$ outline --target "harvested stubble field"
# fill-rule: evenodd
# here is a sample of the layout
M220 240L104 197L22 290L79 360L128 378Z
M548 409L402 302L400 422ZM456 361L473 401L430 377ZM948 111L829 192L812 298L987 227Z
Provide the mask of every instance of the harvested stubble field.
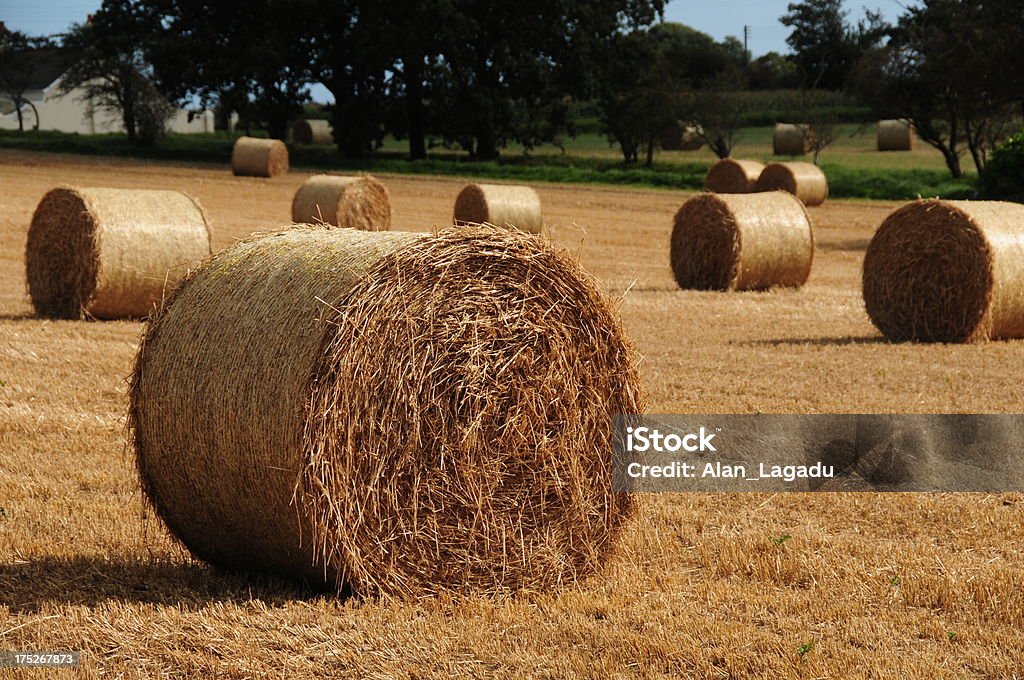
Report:
M0 650L82 649L82 677L489 677L799 677L1011 678L1024 676L1024 495L688 494L648 498L605 573L569 590L495 600L339 601L272 579L220 574L191 560L144 509L124 431L126 384L141 325L135 322L58 322L33 319L25 288L23 258L27 226L39 197L55 184L176 189L198 196L211 218L215 251L257 229L287 224L293 192L308 175L298 172L272 181L232 177L227 167L190 167L5 152L0 164ZM1024 342L963 346L887 345L869 323L859 295L860 267L870 234L896 204L830 202L809 210L816 229L815 267L804 290L761 293L699 293L678 291L668 266L668 239L683 193L552 186L538 187L553 237L575 251L621 304L626 327L643 356L642 373L651 412L1016 412L1024 401ZM448 223L461 180L384 177L392 196L395 228L421 230ZM7 671L11 677L35 677L31 672Z

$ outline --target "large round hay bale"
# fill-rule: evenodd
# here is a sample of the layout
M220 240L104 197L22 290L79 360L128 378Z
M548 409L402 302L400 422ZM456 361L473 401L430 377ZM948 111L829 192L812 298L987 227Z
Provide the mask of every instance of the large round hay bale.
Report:
M493 227L447 229L436 235L298 227L245 241L214 256L183 283L145 332L130 385L130 417L138 469L147 498L170 529L197 557L225 568L279 573L353 593L409 595L454 590L486 592L546 588L594 572L611 549L631 506L630 496L611 492L612 415L639 412L637 373L615 309L574 260L535 236Z
M773 154L779 156L800 156L808 153L810 137L810 127L805 124L798 124L776 123L773 132Z
M789 193L780 192L722 195L710 193L699 194L685 202L675 216L671 242L671 267L680 288L706 290L760 290L772 287L799 287L805 283L811 270L814 247L811 225L803 204Z
M527 232L537 234L541 232L543 224L540 197L532 187L513 185L468 184L459 194L455 202L454 219L457 224L489 224L506 227L514 227Z
M296 192L292 206L292 220L297 223L321 223L370 231L386 230L390 228L391 220L390 198L386 187L372 176L340 176L323 174L312 176L304 182Z
M48 317L108 319L142 317L194 266L210 253L210 236L204 211L193 198L175 191L58 187L48 192L37 206L29 228L26 251L26 270L29 292L37 314Z
M904 120L896 119L892 120L879 120L877 126L877 151L911 151L913 146L913 130L909 122Z
M704 181L705 190L717 193L750 193L755 191L758 178L765 167L763 163L752 160L741 160L726 158L718 161L710 167Z
M304 119L298 121L294 124L292 129L294 142L298 144L309 145L315 144L322 145L329 145L334 143L331 127L329 121L320 119Z
M281 140L247 137L238 137L234 145L232 155L232 170L235 175L246 176L271 177L289 172L289 158L287 146Z
M771 163L762 170L756 185L756 190L760 192L781 190L793 194L808 206L816 206L822 204L828 196L828 184L826 176L819 166L810 163L802 162Z
M868 315L879 330L892 341L961 342L1024 337L1024 204L985 201L945 201L933 199L913 202L893 212L881 225L868 246L863 269L863 294Z

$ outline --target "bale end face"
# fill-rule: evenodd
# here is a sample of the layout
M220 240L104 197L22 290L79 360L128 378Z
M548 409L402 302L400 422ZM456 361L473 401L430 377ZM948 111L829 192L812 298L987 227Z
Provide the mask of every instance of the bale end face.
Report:
M687 201L676 214L671 242L670 256L673 273L680 288L702 290L760 290L776 287L801 287L808 279L813 258L813 235L808 217L802 204L792 196L782 192L734 195L701 194Z
M286 174L289 170L289 158L287 146L280 140L245 137L238 137L234 145L232 153L232 172L238 176L273 177L282 174Z
M292 205L292 218L295 223L322 224L369 231L381 231L390 229L392 214L388 189L372 176L352 177L329 175L316 175L306 180L295 193Z
M956 343L980 341L1002 336L1003 326L1012 320L996 318L993 301L997 285L996 251L986 235L984 224L968 211L983 210L981 205L937 200L921 200L902 207L886 218L870 242L863 265L863 294L866 310L873 323L888 340ZM1018 270L1024 268L1019 258L1024 251L1019 235L1012 258ZM1014 211L1016 218L1024 218L1024 206ZM1007 287L1018 288L1019 280ZM1021 321L1018 317L1015 326L1020 327Z
M716 193L750 193L755 191L757 181L764 168L764 164L757 161L726 158L718 161L710 167L704 181L705 190Z
M543 228L543 222L540 197L533 188L526 186L478 184L468 184L459 194L456 199L453 218L456 225L474 225L489 224L501 227L512 227L528 233L539 234Z
M355 594L413 596L446 591L485 592L546 589L593 573L610 551L631 509L630 496L611 491L612 416L640 411L638 376L619 321L605 297L574 261L541 240L512 230L450 229L435 235L297 229L239 244L213 258L186 283L147 330L131 383L131 421L140 473L151 502L179 538L202 559L236 568L257 566L350 588ZM223 389L201 403L181 395L205 394L200 385L221 385ZM231 337L234 342L208 343L212 337ZM206 347L198 361L189 347ZM245 294L246 306L231 301Z

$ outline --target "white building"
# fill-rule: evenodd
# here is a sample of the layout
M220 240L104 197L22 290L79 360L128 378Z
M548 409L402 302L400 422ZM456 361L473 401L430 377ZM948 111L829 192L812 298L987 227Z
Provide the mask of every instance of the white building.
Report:
M33 64L29 86L23 97L31 103L22 106L24 129L53 130L72 133L90 134L116 132L122 132L124 128L119 114L94 106L80 87L66 94L61 94L60 85L65 70L52 53L41 52L39 59ZM178 133L214 132L214 115L208 110L191 113L179 108L168 122L167 131ZM0 94L0 129L18 129L18 118L12 101Z

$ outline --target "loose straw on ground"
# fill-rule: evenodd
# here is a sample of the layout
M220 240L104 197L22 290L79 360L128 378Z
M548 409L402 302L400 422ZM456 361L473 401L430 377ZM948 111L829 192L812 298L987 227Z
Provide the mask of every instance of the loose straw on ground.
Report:
M702 193L686 201L675 216L671 242L671 266L677 282L683 289L718 290L758 290L773 287L799 287L805 283L809 275L813 258L813 234L805 208L795 197L784 192L725 195Z
M26 251L26 269L29 292L37 314L47 317L113 319L145 316L187 271L210 253L210 239L207 221L200 205L188 195L173 191L59 187L48 192L37 206L29 230Z
M816 206L821 204L828 198L828 183L824 172L817 166L811 163L799 162L788 162L784 163L773 163L766 166L759 176L756 186L757 191L774 191L781 190L793 194L808 206Z
M527 186L480 184L469 184L461 191L456 200L454 211L454 220L456 224L489 224L506 227L514 227L526 232L537 234L542 232L543 223L540 198L534 189Z
M288 150L285 144L279 140L245 137L240 137L234 144L232 155L232 170L235 175L246 176L271 177L289 172L289 159Z
M500 592L520 589L543 590L595 572L610 551L632 504L629 495L611 492L612 416L640 412L637 371L615 309L574 259L537 237L500 228L453 228L435 235L297 227L244 241L214 256L188 278L145 331L130 386L130 414L137 464L147 498L172 531L197 557L224 568L274 572L362 595L414 596L445 591Z
M315 175L306 180L295 193L292 206L292 220L297 223L321 223L370 231L388 230L391 223L391 210L389 194L385 186L371 176L354 177L329 175Z
M717 193L750 193L755 191L757 181L764 168L764 164L753 160L741 160L726 158L718 161L709 169L704 182L705 190Z
M863 269L863 293L868 316L887 338L894 341L965 342L1024 337L1024 204L982 201L944 201L932 199L916 201L897 210L883 222L868 246Z

